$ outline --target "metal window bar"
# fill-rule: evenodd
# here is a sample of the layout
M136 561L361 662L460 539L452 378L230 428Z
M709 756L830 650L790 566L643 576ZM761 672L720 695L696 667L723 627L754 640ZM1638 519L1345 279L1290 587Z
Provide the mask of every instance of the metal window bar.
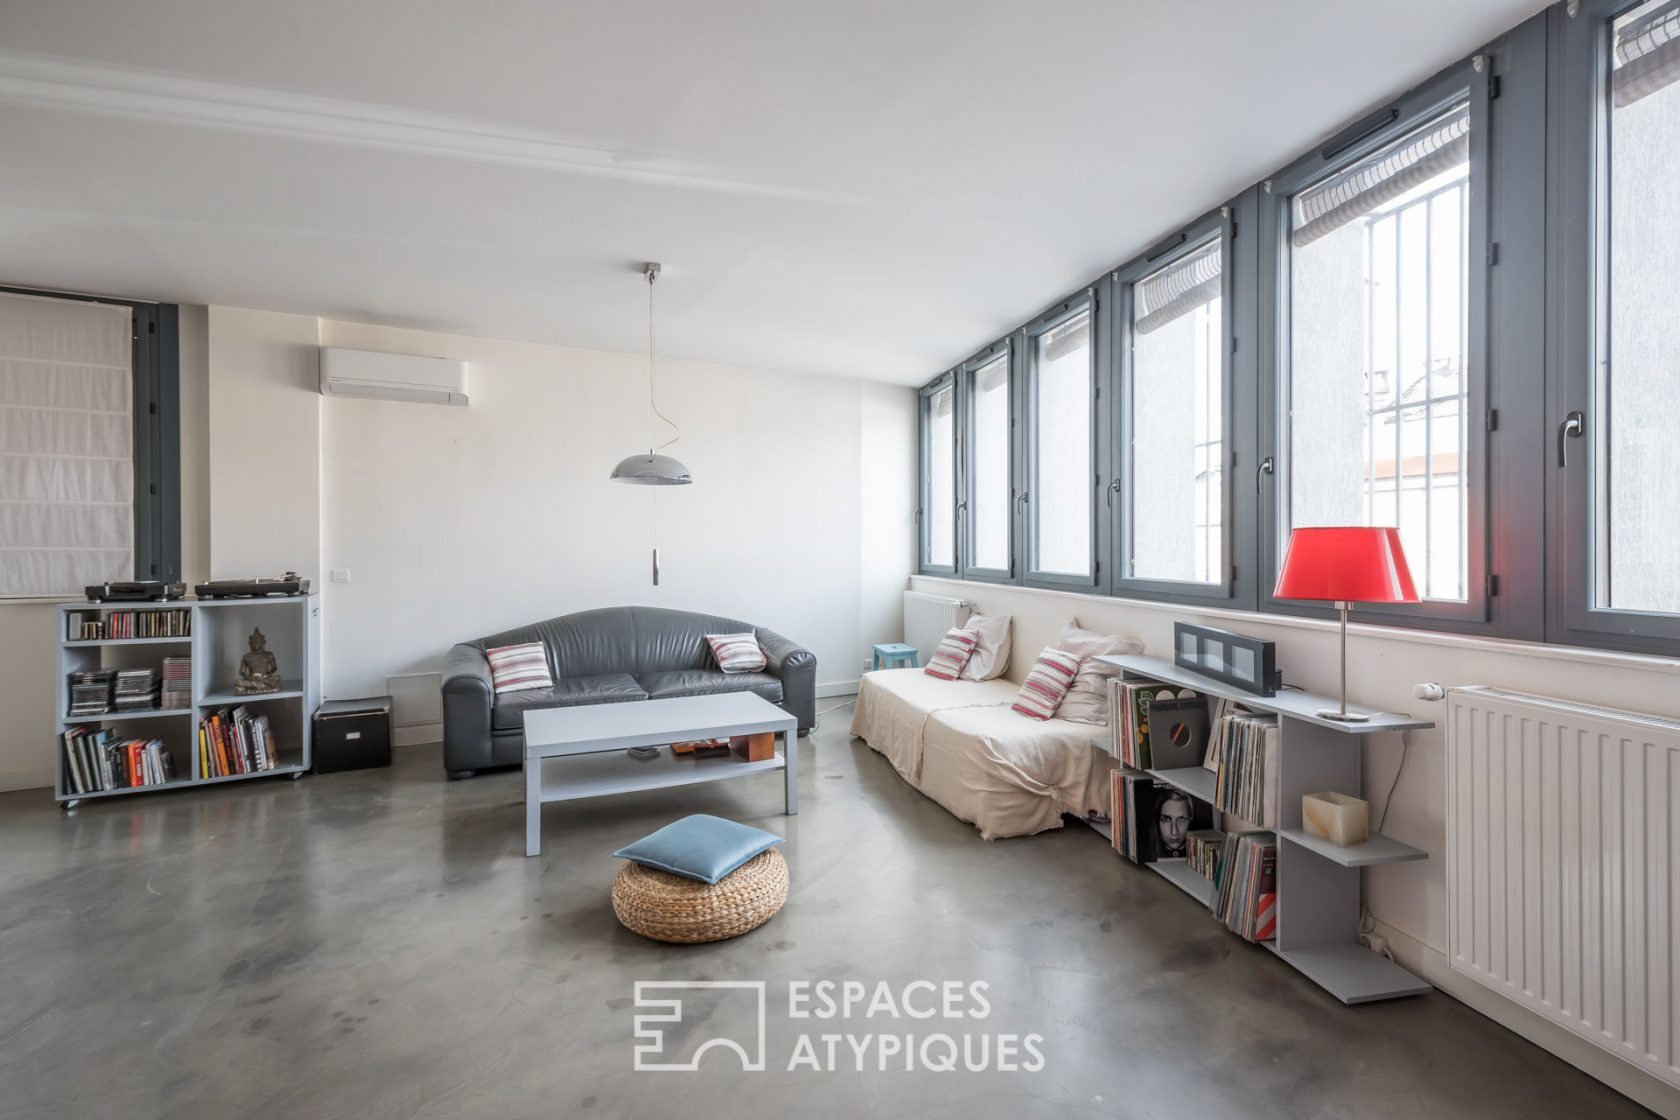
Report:
M1437 477L1434 453L1434 420L1448 404L1456 409L1459 437L1453 478L1459 526L1463 525L1466 501L1468 433L1468 381L1465 375L1466 337L1468 175L1390 210L1369 216L1366 222L1366 392L1367 461L1365 467L1366 520L1375 522L1379 497L1391 500L1394 523L1401 524L1406 484L1415 477L1404 472L1404 427L1421 419L1424 426L1424 456L1416 480L1424 501L1421 584L1426 598L1437 598L1437 580L1446 576L1436 570L1435 556L1437 540L1434 517ZM1460 215L1457 237L1459 268L1457 352L1438 369L1434 353L1434 289L1433 200L1454 195ZM1400 244L1407 214L1422 217L1424 245L1421 307L1423 344L1421 377L1412 382L1403 366L1405 336L1411 323L1405 315L1401 289L1404 272ZM1369 270L1375 258L1377 229L1385 221L1393 256L1392 287L1387 296L1393 308L1394 371L1376 370L1375 322L1378 287ZM1377 436L1383 423L1393 426L1393 469L1388 483L1379 495L1377 472ZM1463 532L1460 528L1460 557L1455 566L1453 585L1460 599L1464 593ZM1378 404L1377 376L1384 371L1391 375L1386 404ZM1451 380L1451 392L1440 392L1441 383ZM1411 557L1415 569L1419 558Z

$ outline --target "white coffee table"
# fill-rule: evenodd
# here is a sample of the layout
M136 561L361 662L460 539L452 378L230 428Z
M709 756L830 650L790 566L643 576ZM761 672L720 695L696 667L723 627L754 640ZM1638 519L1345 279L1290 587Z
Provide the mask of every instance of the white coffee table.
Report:
M524 714L524 762L527 857L540 854L540 806L549 803L738 778L770 770L785 770L785 813L797 814L797 718L751 692L725 694L536 710ZM637 760L626 755L626 748L769 732L782 736L782 749L771 759L751 763L733 756L701 759L678 757L667 751L653 760Z

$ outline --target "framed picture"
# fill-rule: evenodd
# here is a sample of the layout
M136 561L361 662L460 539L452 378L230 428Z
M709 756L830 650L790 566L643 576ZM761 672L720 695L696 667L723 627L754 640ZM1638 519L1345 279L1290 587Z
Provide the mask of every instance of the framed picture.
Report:
M1272 696L1281 685L1281 676L1275 664L1275 643L1215 628L1179 622L1174 623L1174 662L1178 667L1214 678L1259 696Z

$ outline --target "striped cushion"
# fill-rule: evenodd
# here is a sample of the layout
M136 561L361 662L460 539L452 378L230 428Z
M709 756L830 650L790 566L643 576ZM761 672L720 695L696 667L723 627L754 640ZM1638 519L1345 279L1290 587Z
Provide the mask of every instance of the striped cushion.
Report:
M1041 652L1022 686L1012 707L1014 711L1037 720L1051 719L1071 687L1083 658L1077 654L1046 647Z
M767 659L754 634L705 635L709 644L721 670L726 673L737 673L762 671L767 666Z
M542 643L534 642L486 650L490 666L495 692L499 694L525 690L553 688L553 682Z
M955 680L974 652L978 636L975 631L961 628L952 628L945 634L924 671L928 675L944 680Z

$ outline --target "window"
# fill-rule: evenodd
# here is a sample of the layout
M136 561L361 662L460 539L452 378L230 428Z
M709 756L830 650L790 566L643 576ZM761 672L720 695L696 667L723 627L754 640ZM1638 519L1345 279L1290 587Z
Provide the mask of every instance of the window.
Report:
M1094 580L1093 523L1095 488L1093 414L1094 378L1092 309L1089 301L1069 311L1064 308L1027 332L1030 367L1028 474L1023 501L1029 515L1030 562L1027 578L1034 582L1091 584Z
M956 391L954 379L948 375L921 390L921 500L919 504L921 568L924 572L956 572Z
M1674 292L1680 284L1680 207L1674 186L1680 173L1680 2L1664 0L1635 3L1587 0L1563 29L1561 156L1564 180L1556 193L1563 262L1557 306L1562 326L1547 421L1552 506L1550 532L1552 587L1547 617L1548 639L1674 653L1680 640L1680 560L1673 513L1680 501L1680 386L1674 330Z
M1011 479L1011 376L1009 347L999 343L992 351L964 366L965 426L965 488L963 505L966 548L964 574L991 578L1012 576L1012 503L1014 492Z
M1609 76L1605 128L1606 209L1600 234L1604 250L1599 332L1603 352L1595 388L1587 399L1600 459L1594 466L1594 606L1608 610L1680 614L1680 556L1673 519L1680 502L1680 354L1675 341L1675 293L1680 284L1680 42L1680 3L1652 1L1614 18L1607 40Z
M1223 243L1217 233L1179 257L1131 284L1129 392L1130 436L1127 498L1129 575L1135 579L1222 584L1227 567L1224 542L1225 382L1226 335L1223 302Z
M174 307L5 288L0 291L0 598L80 597L87 585L113 580L179 578L179 460Z
M1286 403L1287 489L1278 521L1282 539L1290 526L1361 524L1398 527L1420 596L1470 613L1475 568L1471 552L1477 499L1470 481L1481 451L1469 424L1473 379L1470 307L1472 226L1470 198L1472 114L1468 95L1289 196L1285 215Z

